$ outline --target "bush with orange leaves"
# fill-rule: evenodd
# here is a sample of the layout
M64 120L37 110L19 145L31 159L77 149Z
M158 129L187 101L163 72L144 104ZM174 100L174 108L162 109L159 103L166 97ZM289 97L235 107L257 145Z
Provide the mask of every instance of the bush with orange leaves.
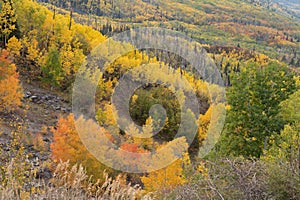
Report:
M16 71L16 67L11 61L9 58L9 54L6 50L2 50L0 53L0 110L1 112L5 111L9 112L14 110L17 107L21 105L21 99L23 95L22 93L22 89L18 78L18 74Z
M104 169L107 173L112 173L112 169L110 169L97 160L86 148L82 142L78 133L75 126L74 116L71 114L66 118L61 117L58 121L56 128L52 128L51 132L53 133L53 142L51 145L52 157L55 162L59 162L61 160L65 162L69 161L71 165L81 164L86 168L88 175L93 175L94 178L103 178L103 173ZM91 132L96 131L94 130L90 130ZM92 129L94 127L88 126Z

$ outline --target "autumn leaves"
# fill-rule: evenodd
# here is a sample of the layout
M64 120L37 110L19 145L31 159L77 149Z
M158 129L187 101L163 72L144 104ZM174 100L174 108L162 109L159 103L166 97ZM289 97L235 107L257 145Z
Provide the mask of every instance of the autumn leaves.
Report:
M23 96L22 89L18 78L18 74L16 71L16 67L12 62L10 57L9 59L9 54L6 50L2 50L0 53L0 111L11 111L13 110L17 107L21 105L21 100Z

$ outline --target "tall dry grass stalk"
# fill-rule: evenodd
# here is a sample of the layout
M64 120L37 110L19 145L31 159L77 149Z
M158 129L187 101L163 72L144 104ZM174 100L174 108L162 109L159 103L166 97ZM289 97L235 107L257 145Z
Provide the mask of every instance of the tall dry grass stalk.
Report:
M34 180L33 182L25 182L20 185L16 180L13 170L14 160L12 159L10 163L6 166L6 174L4 174L6 182L0 185L0 198L4 200L33 199L31 200L83 200L87 199L96 200L134 200L138 199L145 200L150 200L154 198L154 194L145 194L139 185L132 186L131 184L123 183L121 175L114 179L110 178L104 171L105 182L101 185L100 180L94 182L86 173L85 169L80 165L70 166L69 162L61 162L57 165L55 170L54 170L52 179L46 183L46 181L41 179L37 180L30 178L36 174L34 173L28 173L28 180Z

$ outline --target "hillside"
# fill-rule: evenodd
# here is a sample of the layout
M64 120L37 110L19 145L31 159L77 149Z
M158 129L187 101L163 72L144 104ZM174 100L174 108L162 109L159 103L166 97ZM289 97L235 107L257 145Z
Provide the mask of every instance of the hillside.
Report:
M148 1L144 0L124 1L110 0L112 1L93 1L86 3L82 1L75 2L70 5L63 1L58 1L55 5L88 16L74 16L74 19L79 22L89 24L105 33L109 35L111 31L119 31L123 29L131 27L150 26L157 26L177 30L186 34L201 43L225 46L238 46L250 50L254 50L295 66L299 60L300 38L299 32L300 28L300 20L293 17L285 11L298 8L289 2L290 7L285 9L278 4L272 3L270 7L260 1L242 1L236 0L186 1L175 0L159 1ZM61 12L68 14L68 11L61 10Z
M284 11L297 18L300 19L300 2L297 0L275 0L274 2L278 3L284 10Z
M300 114L300 21L297 15L298 1L272 0L80 0L73 1L61 0L0 0L0 189L0 199L93 199L140 200L173 199L183 200L190 199L233 199L246 200L269 199L279 200L300 199Z

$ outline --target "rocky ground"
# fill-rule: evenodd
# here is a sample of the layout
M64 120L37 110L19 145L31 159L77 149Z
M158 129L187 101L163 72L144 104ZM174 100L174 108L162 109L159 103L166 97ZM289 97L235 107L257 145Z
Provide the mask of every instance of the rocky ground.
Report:
M27 130L30 132L36 132L41 131L42 126L54 126L58 118L62 115L66 115L71 112L71 102L60 96L57 92L53 92L43 89L31 84L24 84L23 82L24 96L23 103L27 106L26 110L26 114L25 123L28 125Z
M52 141L52 135L50 131L50 127L55 127L57 121L60 116L67 116L71 111L71 103L67 94L63 94L56 91L49 91L43 88L37 83L28 83L21 78L24 96L21 107L10 113L0 113L0 144L5 151L10 151L8 143L12 133L17 127L21 127L21 132L24 137L21 142L23 142L27 152L31 154L31 160L34 166L38 167L43 162L48 160L51 155L50 149L50 145ZM34 148L34 146L30 142L35 139L37 135L41 135L45 146L45 151L42 152ZM41 177L49 178L52 174L48 169L44 169L40 174Z

